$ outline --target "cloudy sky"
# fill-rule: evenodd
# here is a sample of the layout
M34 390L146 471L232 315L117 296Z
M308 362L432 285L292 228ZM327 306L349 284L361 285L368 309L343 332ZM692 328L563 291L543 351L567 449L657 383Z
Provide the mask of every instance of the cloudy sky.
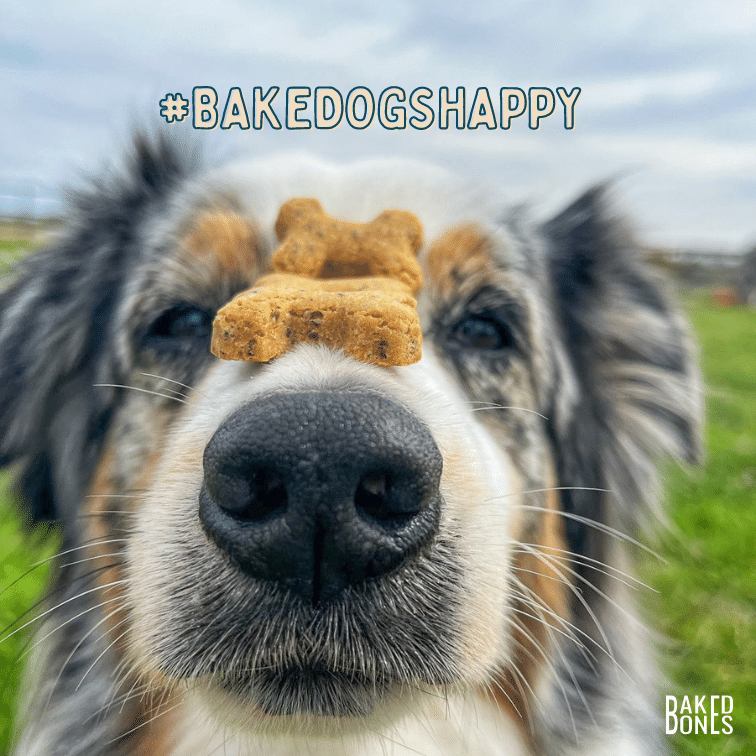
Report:
M384 154L418 156L496 185L515 203L532 202L538 214L548 214L587 184L620 175L619 198L647 242L658 245L736 251L756 241L756 12L752 0L729 0L725 3L645 0L520 0L473 3L387 0L368 8L349 0L326 0L321 2L217 0L211 2L143 0L122 3L77 1L6 4L0 26L0 100L3 104L0 155L0 209L55 210L59 190L116 153L134 123L160 121L163 128L198 134L214 155L225 156L241 152L310 151L340 160ZM281 87L272 108L284 120L287 87L334 87L345 97L353 87L364 86L377 96L388 87L431 89L436 112L439 88L465 87L468 111L478 88L487 87L498 118L501 87L582 89L574 108L574 129L565 130L562 104L533 131L523 115L506 130L440 128L389 130L376 121L363 131L344 123L332 130L263 129L194 131L190 121L168 124L159 117L159 101L171 92L189 98L195 86L214 86L223 104L231 87L239 87L248 106L255 87Z

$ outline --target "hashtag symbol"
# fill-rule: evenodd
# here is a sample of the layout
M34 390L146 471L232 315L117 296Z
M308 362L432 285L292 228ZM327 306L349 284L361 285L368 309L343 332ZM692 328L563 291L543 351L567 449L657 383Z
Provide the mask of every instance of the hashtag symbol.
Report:
M161 109L161 115L165 118L168 123L175 121L181 122L188 114L189 110L189 101L183 98L179 92L172 96L169 92L164 99L159 102Z

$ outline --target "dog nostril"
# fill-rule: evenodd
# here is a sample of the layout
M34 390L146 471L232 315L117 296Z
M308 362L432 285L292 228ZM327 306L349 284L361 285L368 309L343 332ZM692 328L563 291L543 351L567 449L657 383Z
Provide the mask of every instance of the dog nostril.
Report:
M376 521L386 526L400 527L407 523L415 515L416 511L409 512L399 509L392 490L393 484L393 477L389 472L381 470L373 470L362 475L359 481L354 498L355 509L364 518Z
M240 472L230 472L222 473L206 481L208 492L217 505L229 514L240 520L252 522L260 522L286 509L288 498L282 474L274 468L269 466L257 466Z
M204 480L199 495L199 518L206 535L251 578L276 582L313 605L335 599L344 589L387 574L411 559L432 540L438 529L442 499L439 486L443 460L429 430L408 410L393 401L368 393L311 391L264 396L235 410L221 425L206 446L203 458Z

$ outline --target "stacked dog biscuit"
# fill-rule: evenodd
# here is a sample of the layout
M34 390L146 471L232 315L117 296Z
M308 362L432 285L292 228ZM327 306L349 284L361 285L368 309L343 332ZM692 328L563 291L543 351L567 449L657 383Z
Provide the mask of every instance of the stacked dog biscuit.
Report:
M421 274L416 255L422 244L422 226L413 214L395 210L385 211L370 223L360 224L338 220L327 215L317 200L302 198L289 200L281 207L275 228L280 245L271 258L273 273L261 277L253 288L238 295L218 312L214 323L212 352L223 359L268 362L299 343L322 344L339 349L359 360L384 366L412 364L421 358L422 335L414 296L421 287Z

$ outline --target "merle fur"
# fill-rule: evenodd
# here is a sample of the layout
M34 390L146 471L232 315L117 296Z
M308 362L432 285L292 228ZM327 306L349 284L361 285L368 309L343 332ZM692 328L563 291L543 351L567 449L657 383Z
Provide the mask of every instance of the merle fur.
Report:
M131 270L141 258L141 232L148 220L158 216L174 194L198 169L196 154L171 140L141 135L135 139L125 170L97 179L73 198L66 232L48 248L24 260L11 286L0 297L0 465L18 464L18 497L31 522L58 520L64 524L64 543L76 545L78 534L75 519L122 392L93 386L97 383L121 383L128 367L114 350L115 313ZM540 229L553 322L551 350L565 359L554 361L548 404L544 408L560 486L611 489L610 496L597 491L564 491L561 495L564 511L634 532L654 500L654 458L663 451L691 461L699 455L700 394L693 351L683 323L661 289L638 260L634 246L611 214L603 188L588 193ZM576 650L566 646L561 678L581 732L590 730L592 716L602 717L601 701L616 694L603 682L604 669L592 670ZM567 525L568 547L579 554L602 560L611 546L607 537L572 520ZM117 753L110 722L97 727L72 724L65 743L83 742L89 754ZM539 741L547 754L569 753L574 737L570 722L559 718L543 723ZM73 695L72 686L100 646L88 646L74 656L54 695ZM60 662L94 621L90 614L70 624L69 640L54 652ZM639 711L632 700L617 703L644 727L651 714ZM596 638L598 630L577 604L574 609L584 631ZM557 399L569 384L577 400L565 411ZM650 754L664 748L654 733L644 735ZM58 581L64 597L75 594L78 585ZM72 618L87 603L75 602L65 609ZM104 693L95 686L86 694L94 701ZM589 590L585 598L597 606L599 595ZM597 705L593 714L585 710L584 700Z
M12 285L0 297L0 467L19 461L19 496L31 521L73 518L96 462L119 392L94 386L99 383L118 383L123 377L123 367L113 349L113 315L131 268L140 260L140 230L149 217L158 213L174 191L193 173L197 165L196 154L163 137L139 134L135 139L124 170L93 179L88 187L73 194L65 233L49 247L23 261Z

